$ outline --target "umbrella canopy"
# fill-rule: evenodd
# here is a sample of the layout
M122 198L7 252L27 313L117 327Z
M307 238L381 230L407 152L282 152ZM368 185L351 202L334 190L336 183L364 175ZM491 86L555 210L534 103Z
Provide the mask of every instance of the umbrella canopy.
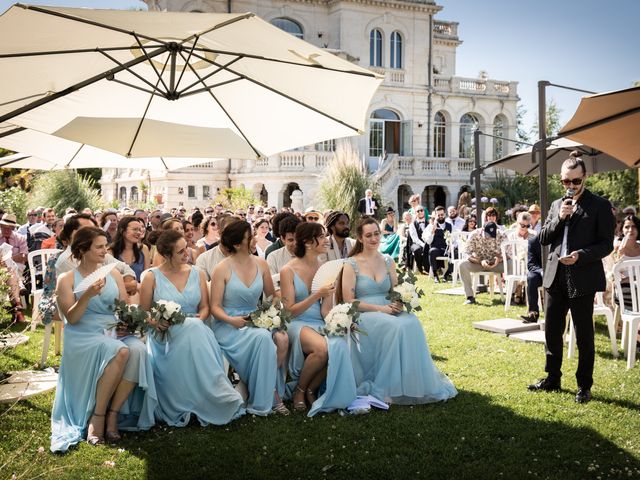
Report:
M3 77L0 93L0 126L7 123L58 136L74 142L91 145L128 157L151 157L158 156L248 158L267 156L302 145L358 134L364 131L370 101L383 77L300 40L251 14L225 14L99 10L14 5L0 17L0 71Z
M555 174L560 173L562 163L567 159L572 151L578 151L585 163L589 174L614 170L622 170L630 167L628 165L605 153L598 151L580 143L564 138L559 138L547 147L547 170L549 174ZM494 167L509 169L526 175L533 174L538 174L538 166L537 159L534 159L532 153L532 147L528 147L503 157L488 164L485 168Z
M0 158L0 168L15 168L49 170L64 168L133 168L155 170L173 170L216 160L215 158L155 157L142 157L133 159L109 151L33 130L22 128L9 127L0 125L0 147L21 153Z
M559 135L591 146L609 154L631 167L640 164L640 86L628 89L583 97L576 112L570 121L560 130Z

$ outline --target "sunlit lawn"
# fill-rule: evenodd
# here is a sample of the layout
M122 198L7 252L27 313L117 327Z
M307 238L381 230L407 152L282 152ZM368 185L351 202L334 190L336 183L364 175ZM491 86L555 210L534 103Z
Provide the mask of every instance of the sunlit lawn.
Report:
M623 358L612 359L604 319L598 319L596 337L597 351L593 402L583 406L574 403L576 358L565 362L562 393L538 394L528 392L525 385L543 376L544 352L540 344L527 344L471 328L476 320L504 317L504 309L496 296L493 303L487 294L478 296L479 306L462 306L463 297L434 294L442 288L421 277L421 283L427 294L421 316L433 356L440 369L447 373L459 390L459 396L448 403L413 407L392 406L389 411L354 417L329 414L310 419L303 416L256 418L249 416L224 427L155 428L149 432L127 435L119 446L92 447L83 444L64 455L51 455L48 450L49 419L54 393L32 397L13 405L0 405L0 478L10 478L14 472L18 478L284 478L552 478L640 478L640 365L628 372ZM27 345L6 352L0 359L0 372L31 368L39 357L43 336L39 328ZM50 352L49 365L59 364L59 359ZM515 318L523 308L513 308L509 315Z

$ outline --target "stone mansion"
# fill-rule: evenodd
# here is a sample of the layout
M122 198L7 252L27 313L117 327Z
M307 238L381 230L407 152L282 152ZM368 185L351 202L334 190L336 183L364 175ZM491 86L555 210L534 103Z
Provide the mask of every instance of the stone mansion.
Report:
M456 49L462 42L458 35L458 22L440 19L442 7L430 0L145 0L149 9L192 12L252 12L291 34L364 67L384 75L384 81L370 104L368 130L363 136L350 138L353 146L379 180L384 203L406 209L409 196L419 192L430 211L435 206L456 203L460 193L468 188L474 157L473 132L476 128L493 135L514 138L516 129L517 82L491 79L482 71L477 78L456 77ZM143 189L165 207L206 205L223 187L244 185L266 204L279 207L291 205L293 195L295 208L322 207L318 194L323 171L332 157L335 140L283 152L263 160L218 160L170 172L129 169L104 169L101 182L103 195L107 201L118 199L123 206L142 200ZM500 157L515 149L511 142L481 137L481 157L484 163Z

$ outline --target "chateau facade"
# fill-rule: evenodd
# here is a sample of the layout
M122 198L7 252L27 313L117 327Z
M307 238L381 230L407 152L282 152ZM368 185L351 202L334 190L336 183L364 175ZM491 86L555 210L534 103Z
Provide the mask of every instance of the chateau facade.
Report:
M420 193L427 208L456 203L460 192L468 188L474 161L473 131L478 128L483 132L507 138L516 138L517 82L491 79L482 71L477 78L456 77L456 49L462 42L458 36L458 22L440 20L442 7L429 0L146 0L149 9L192 12L251 12L292 34L357 64L382 74L385 78L370 104L368 129L365 135L349 140L370 169L379 178L384 202L399 209L406 208L409 195ZM121 205L143 200L143 192L166 207L205 205L224 187L244 185L267 205L290 206L293 198L295 208L321 207L318 192L323 173L333 154L335 140L309 145L258 161L233 159L211 162L171 172L158 172L134 169L105 169L101 180L103 195L108 200L120 199ZM482 162L488 162L515 149L511 142L481 137Z

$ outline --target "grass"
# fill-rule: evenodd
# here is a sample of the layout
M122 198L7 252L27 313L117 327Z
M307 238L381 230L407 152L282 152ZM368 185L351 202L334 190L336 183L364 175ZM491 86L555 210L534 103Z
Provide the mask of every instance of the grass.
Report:
M476 479L523 478L575 479L640 478L640 365L628 372L623 358L612 359L604 319L597 319L594 400L586 405L574 404L576 358L564 362L563 392L538 394L528 392L525 386L543 375L544 351L540 344L527 344L473 329L473 321L504 317L504 307L486 294L478 296L479 305L462 306L463 297L434 294L439 288L422 277L420 282L426 293L424 311L419 314L426 330L431 352L439 368L450 376L460 395L447 403L412 407L392 406L389 412L377 411L365 416L320 415L312 419L302 416L259 418L247 416L225 427L155 428L148 432L127 435L121 445L95 448L82 444L65 455L49 454L49 422L54 393L35 396L14 405L0 405L0 478L50 478L111 478L116 479L207 478L221 475L225 478L472 478ZM9 351L0 358L0 372L31 368L39 357L43 332L39 328L28 344ZM50 353L49 364L58 364L60 360ZM522 308L513 308L511 316L522 313Z

